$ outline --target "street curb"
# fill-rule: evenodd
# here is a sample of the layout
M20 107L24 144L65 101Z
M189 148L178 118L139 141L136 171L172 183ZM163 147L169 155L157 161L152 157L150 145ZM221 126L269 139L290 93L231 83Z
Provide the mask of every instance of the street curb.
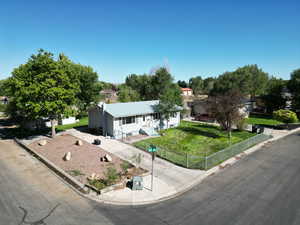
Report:
M137 206L153 204L161 202L175 198L187 192L197 185L201 183L206 177L213 175L231 166L241 159L241 158L251 154L261 149L267 143L273 142L280 139L297 132L300 131L300 127L296 129L288 132L280 136L271 138L256 145L234 156L220 164L208 170L202 175L196 178L195 178L194 182L190 183L185 186L179 191L170 193L169 195L159 198L155 200L139 202L136 203L132 202L124 202L109 200L103 200L80 191L71 184L73 183L65 182L65 183L80 195L88 199L101 203L113 205L128 206ZM50 169L55 168L55 170L60 171L63 175L65 172L58 168L53 164L43 157L33 151L25 145L16 139L15 140L18 144L30 153L40 160ZM66 178L67 177L72 178L69 180L73 181L75 180L75 184L79 182L67 174ZM62 178L64 182L66 180L60 176L58 177ZM46 165L47 162L50 166Z

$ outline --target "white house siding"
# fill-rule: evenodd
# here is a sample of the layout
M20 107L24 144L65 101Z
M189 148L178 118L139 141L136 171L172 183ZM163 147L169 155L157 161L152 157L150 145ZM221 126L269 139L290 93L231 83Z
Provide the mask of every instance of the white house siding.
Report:
M154 119L154 114L152 113L136 115L135 118L135 123L122 124L122 118L132 117L130 116L124 116L127 114L123 112L124 117L113 116L114 114L122 116L121 109L111 107L107 111L105 103L103 104L89 109L89 128L102 128L103 135L111 136L118 139L131 135L139 135L141 128L155 129L159 130L160 129L166 129L166 128L178 126L180 122L180 114L181 113L177 112L173 114L176 116L170 117L168 124L166 120L162 121L159 119ZM153 108L148 109L146 106L146 108L142 108L142 110L147 110L151 111ZM136 107L133 102L131 107ZM138 110L141 110L141 107L137 107ZM157 104L154 100L152 104ZM134 112L132 109L130 113ZM125 103L119 103L122 104L127 104Z
M106 119L104 122L105 122L105 125L103 130L105 135L112 136L114 136L114 119L111 115L106 113L105 115Z
M170 117L167 128L167 120L162 121L159 119L155 120L151 114L150 115L143 115L136 116L135 123L120 125L120 122L121 118L115 118L113 124L114 128L114 132L112 136L113 136L118 139L119 139L126 136L127 135L138 135L140 131L141 128L146 127L151 127L155 129L165 129L178 126L180 122L180 113L176 112L174 117ZM143 118L145 116L145 120L144 122Z
M88 126L90 128L98 128L102 127L102 123L101 122L105 120L101 119L102 115L101 110L97 107L95 107L91 109L88 112L88 121L89 119Z

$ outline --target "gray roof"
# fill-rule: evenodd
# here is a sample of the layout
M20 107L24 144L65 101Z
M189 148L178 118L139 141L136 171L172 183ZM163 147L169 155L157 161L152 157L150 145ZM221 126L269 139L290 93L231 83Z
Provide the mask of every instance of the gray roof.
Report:
M156 112L155 107L159 104L159 100L153 100L151 101L141 101L135 102L119 103L105 104L105 111L114 117L118 118L119 117L123 117L139 115L144 115L154 113Z

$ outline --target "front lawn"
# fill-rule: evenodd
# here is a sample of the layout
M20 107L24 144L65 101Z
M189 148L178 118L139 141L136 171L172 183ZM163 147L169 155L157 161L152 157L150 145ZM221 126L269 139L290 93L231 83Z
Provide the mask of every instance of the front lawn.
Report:
M271 126L283 124L283 123L272 118L272 116L262 115L251 115L249 116L251 117L247 118L247 122L250 124L265 125L271 125Z
M201 156L209 155L215 152L217 152L229 146L230 145L226 131L222 131L219 127L215 126L198 123L193 122L181 121L180 127L172 128L162 131L164 135L160 137L148 139L134 143L136 147L144 149L151 144L169 151L173 151L177 153L188 153L192 155ZM231 144L237 143L249 138L255 135L247 131L232 131L232 137Z
M78 122L71 124L63 125L59 125L56 127L57 131L64 131L72 128L86 126L88 125L88 117L84 117L80 119L79 122Z

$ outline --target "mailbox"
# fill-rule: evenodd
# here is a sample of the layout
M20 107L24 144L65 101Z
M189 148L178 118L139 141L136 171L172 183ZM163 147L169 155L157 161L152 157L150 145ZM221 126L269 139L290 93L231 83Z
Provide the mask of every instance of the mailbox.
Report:
M132 181L132 190L143 190L143 178L140 176L133 176Z

